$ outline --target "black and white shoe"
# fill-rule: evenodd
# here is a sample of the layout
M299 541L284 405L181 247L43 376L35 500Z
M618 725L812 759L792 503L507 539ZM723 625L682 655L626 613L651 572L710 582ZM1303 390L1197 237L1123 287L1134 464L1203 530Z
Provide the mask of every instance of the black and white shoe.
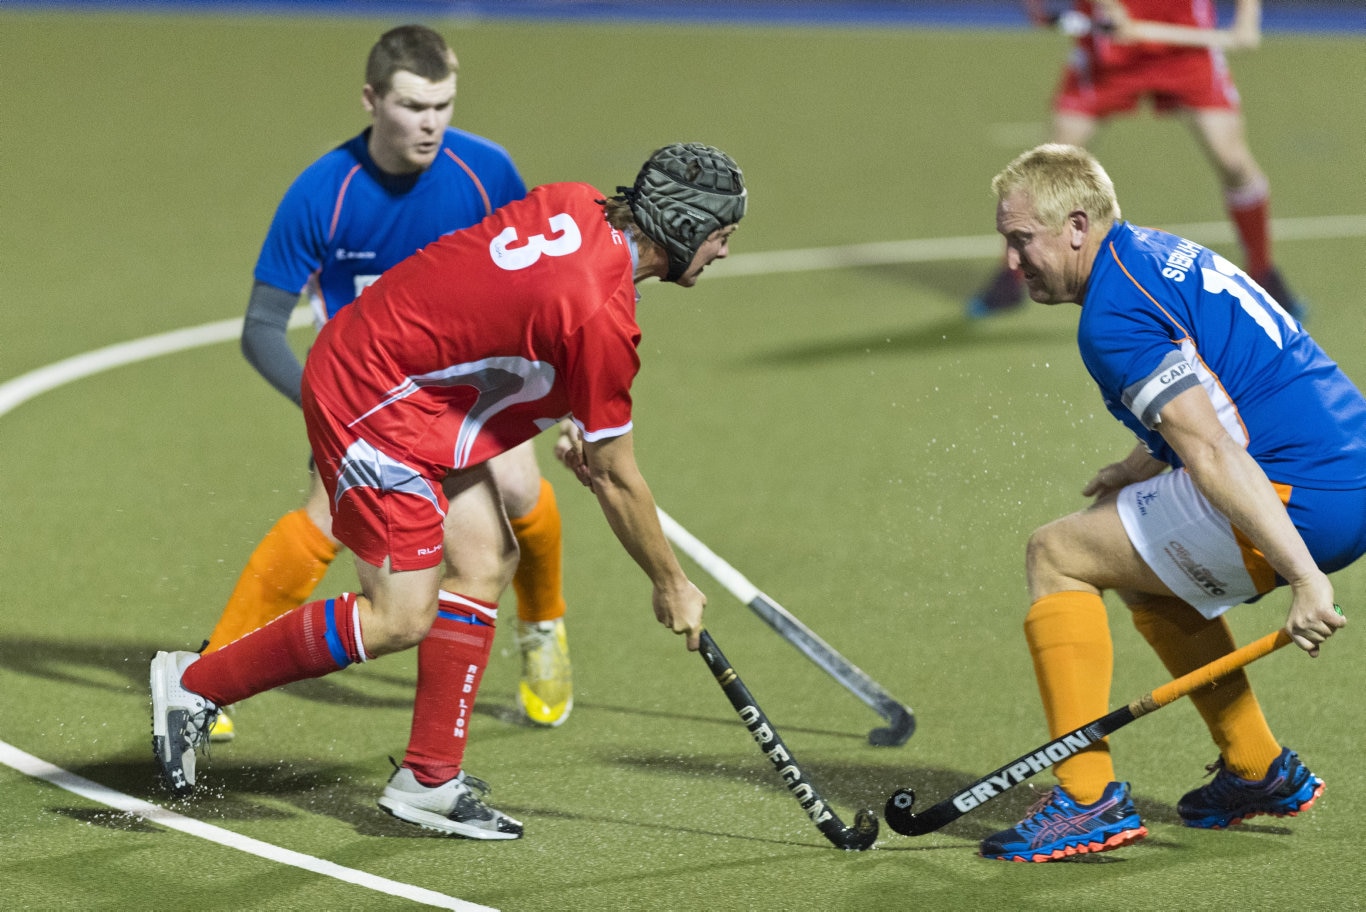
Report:
M485 804L483 800L490 792L489 784L463 772L439 786L427 787L418 782L410 769L401 766L391 776L378 803L381 808L396 818L448 835L487 840L518 839L524 834L522 823Z
M181 678L186 668L201 657L198 653L186 651L169 652L159 651L152 661L150 671L153 725L153 751L164 781L177 798L192 794L196 776L196 751L207 747L209 732L219 709L210 701L181 687Z

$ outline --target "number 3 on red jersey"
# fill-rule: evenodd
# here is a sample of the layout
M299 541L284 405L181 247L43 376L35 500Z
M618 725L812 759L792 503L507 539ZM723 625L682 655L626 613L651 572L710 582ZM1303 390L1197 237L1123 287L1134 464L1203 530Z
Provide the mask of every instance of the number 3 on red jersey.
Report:
M542 234L531 234L522 245L513 246L519 239L516 226L508 226L490 242L489 251L493 262L502 269L512 271L523 269L533 265L542 255L553 256L563 256L571 254L580 248L582 241L580 230L571 216L566 213L561 213L551 217L548 221L553 237Z

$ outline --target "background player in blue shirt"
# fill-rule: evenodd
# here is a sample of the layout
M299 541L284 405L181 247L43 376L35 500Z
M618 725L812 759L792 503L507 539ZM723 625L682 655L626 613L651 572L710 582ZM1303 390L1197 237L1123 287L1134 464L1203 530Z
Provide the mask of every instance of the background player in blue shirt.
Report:
M299 405L302 367L286 338L287 324L302 292L307 291L319 326L386 270L444 234L478 223L496 208L526 195L524 182L506 151L488 140L450 126L456 87L457 59L440 35L422 26L408 25L387 31L370 50L362 99L372 126L310 165L289 188L276 212L257 263L242 338L242 349L249 362L279 391ZM563 620L560 518L552 487L543 480L530 442L490 462L517 537L521 555L515 579L523 670L517 699L530 721L544 725L560 725L572 709L572 680ZM325 489L314 472L306 505L280 518L252 554L204 651L212 652L304 602L338 553ZM221 713L212 737L223 741L233 736L233 719Z
M1076 146L1047 144L1021 155L995 178L998 230L1006 240L1008 265L1021 271L1034 302L1081 304L1077 338L1084 362L1109 408L1140 440L1127 458L1101 469L1081 493L1096 498L1093 506L1044 526L1030 537L1026 564L1032 604L1024 625L1051 734L1055 737L1108 713L1113 656L1102 591L1114 590L1130 609L1135 624L1174 676L1184 674L1235 649L1224 611L1284 584L1293 595L1285 630L1312 656L1342 624L1327 575L1366 553L1366 399L1278 302L1231 262L1190 241L1123 222L1110 177L1088 153ZM1220 829L1257 814L1293 815L1313 804L1324 784L1274 738L1245 677L1240 671L1191 697L1221 752L1213 780L1181 797L1177 810L1187 826ZM981 842L983 857L1035 862L1115 848L1147 835L1125 782L1116 782L1107 742L1057 763L1058 785L1017 825Z

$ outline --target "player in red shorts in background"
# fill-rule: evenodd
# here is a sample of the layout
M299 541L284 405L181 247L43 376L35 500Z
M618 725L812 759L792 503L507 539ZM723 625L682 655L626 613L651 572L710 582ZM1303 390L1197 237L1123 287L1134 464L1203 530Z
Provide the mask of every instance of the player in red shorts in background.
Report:
M686 577L661 529L653 497L634 460L631 384L639 368L636 285L653 277L690 288L708 264L728 254L728 242L748 203L741 170L728 155L710 146L690 142L663 147L644 164L633 185L611 198L583 182L542 185L469 228L446 235L389 269L323 326L305 364L301 399L312 452L331 505L333 534L353 552L360 591L305 604L212 653L158 652L151 666L154 754L170 791L182 797L195 789L195 750L203 746L218 708L290 682L331 674L355 663L417 646L417 689L408 751L379 798L380 807L402 820L451 835L480 839L519 839L523 824L483 802L489 787L463 770L469 719L493 640L499 600L517 564L517 546L489 461L569 418L578 430L562 459L594 493L616 537L650 580L656 620L698 649L705 596Z
M1077 39L1053 102L1052 142L1084 147L1110 117L1132 113L1147 99L1158 114L1182 114L1216 172L1224 194L1225 205L1244 251L1244 270L1295 317L1302 318L1305 311L1272 262L1269 208L1269 181L1249 149L1238 92L1227 67L1224 51L1257 48L1261 39L1261 0L1238 0L1231 26L1218 28L1214 0L1079 0L1062 16L1048 16L1043 0L1026 0L1030 14L1036 23L1058 25ZM1013 309L1025 302L1024 287L1019 273L1002 266L990 281L968 301L968 316L978 318Z

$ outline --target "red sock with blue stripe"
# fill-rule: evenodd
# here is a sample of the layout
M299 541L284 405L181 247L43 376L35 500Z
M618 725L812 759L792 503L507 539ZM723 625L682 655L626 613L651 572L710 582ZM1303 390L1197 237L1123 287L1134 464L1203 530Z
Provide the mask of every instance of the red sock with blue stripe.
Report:
M322 676L368 658L363 647L355 594L346 593L335 598L306 604L216 651L202 657L187 668L182 679L183 687L221 706L230 705L248 697L291 682Z
M426 786L436 786L453 778L460 772L467 741L468 727L479 685L488 662L495 631L497 605L443 590L440 594L438 615L431 629L418 648L418 677L411 734L403 765L411 770L418 781Z

